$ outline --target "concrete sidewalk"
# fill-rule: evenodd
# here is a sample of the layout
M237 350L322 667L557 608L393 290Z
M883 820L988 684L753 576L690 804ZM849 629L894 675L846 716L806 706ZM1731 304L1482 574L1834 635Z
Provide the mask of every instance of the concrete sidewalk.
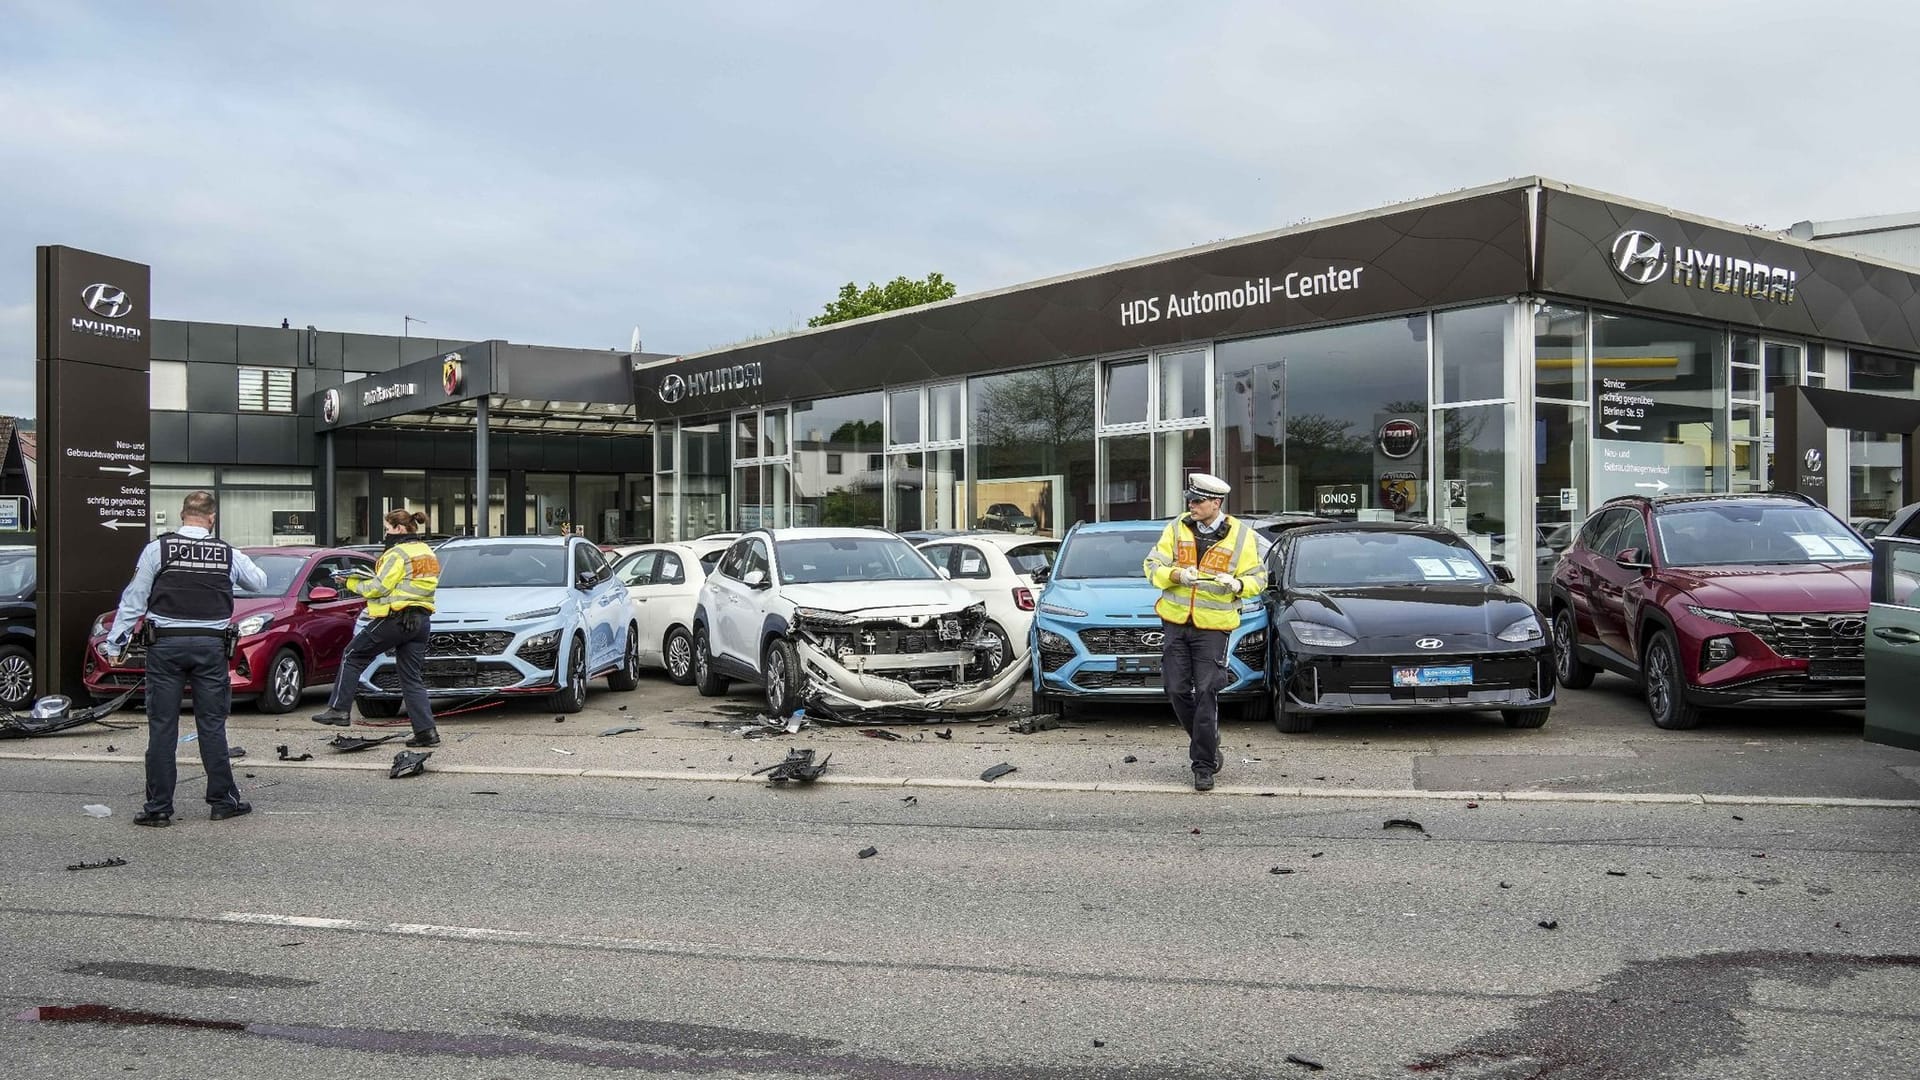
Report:
M1738 713L1715 717L1693 732L1653 729L1630 683L1605 676L1588 692L1564 692L1548 727L1534 731L1508 730L1495 715L1376 717L1324 722L1313 734L1283 736L1268 725L1229 720L1222 729L1226 763L1214 794L1436 799L1784 803L1920 807L1920 752L1864 744L1858 714ZM812 726L796 734L744 739L737 730L754 722L761 701L753 688L712 700L651 676L633 693L593 690L584 712L564 717L535 703L515 702L444 715L429 772L606 777L763 783L755 773L801 747L833 760L819 783L1127 792L1188 791L1186 739L1165 709L1142 708L1106 715L1074 714L1060 728L1026 735L1008 730L1013 716L975 722L873 725L898 739L873 738L852 727ZM344 730L311 723L322 702L315 695L299 711L276 718L241 708L229 721L230 742L246 749L245 769L302 768L385 773L409 728L405 719L354 724L354 736L399 735L392 742L358 753L339 754L325 745ZM147 737L139 714L128 710L109 719L136 726L123 731L91 726L45 738L0 743L0 759L121 761L137 771ZM988 784L980 773L1003 762L1017 770ZM179 747L183 765L197 765L197 750L189 740ZM283 744L309 762L280 762L275 747ZM601 735L627 725L641 730Z

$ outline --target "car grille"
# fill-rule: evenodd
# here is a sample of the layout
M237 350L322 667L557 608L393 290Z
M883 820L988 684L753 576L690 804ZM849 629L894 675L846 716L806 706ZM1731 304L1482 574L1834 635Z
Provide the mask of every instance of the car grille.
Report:
M1161 689L1163 680L1158 673L1139 672L1081 671L1073 676L1072 681L1085 690L1133 689Z
M1366 657L1362 658L1325 657L1299 664L1295 669L1288 690L1305 702L1327 694L1377 694L1395 700L1441 699L1463 697L1480 690L1544 690L1549 675L1543 662L1528 654L1479 654L1393 658ZM1469 664L1473 665L1473 684L1416 688L1393 686L1393 667Z
M424 682L429 689L505 688L521 681L523 674L510 663L479 663L472 673L455 674L435 671L430 667L425 670ZM397 667L390 665L375 674L372 680L375 687L384 691L397 692L401 690L400 678Z
M494 655L503 654L515 635L509 631L447 631L431 633L428 652L429 657Z
M1243 663L1257 672L1266 670L1266 637L1264 631L1255 631L1244 635L1235 645L1232 650L1235 657Z
M1779 656L1811 660L1851 660L1864 658L1865 613L1844 613L1789 615L1736 612L1739 625L1757 636Z
M1156 627L1148 629L1118 628L1095 628L1080 631L1079 636L1083 645L1089 653L1096 655L1160 655L1164 631Z

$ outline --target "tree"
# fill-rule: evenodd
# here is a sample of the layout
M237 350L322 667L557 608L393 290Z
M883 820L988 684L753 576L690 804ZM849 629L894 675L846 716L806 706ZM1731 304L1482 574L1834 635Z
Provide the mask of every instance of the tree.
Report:
M957 292L955 284L946 280L939 272L932 272L923 280L915 280L900 276L883 286L871 283L862 291L852 281L844 284L835 300L825 305L823 313L808 320L808 327L818 327L889 311L932 303L952 298Z

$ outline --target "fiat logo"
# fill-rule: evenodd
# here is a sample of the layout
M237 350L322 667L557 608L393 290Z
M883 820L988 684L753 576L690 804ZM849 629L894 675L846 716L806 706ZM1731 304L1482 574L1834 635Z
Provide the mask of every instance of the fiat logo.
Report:
M1434 637L1426 637L1414 641L1415 647L1425 650L1437 649L1443 647L1445 643L1444 640Z

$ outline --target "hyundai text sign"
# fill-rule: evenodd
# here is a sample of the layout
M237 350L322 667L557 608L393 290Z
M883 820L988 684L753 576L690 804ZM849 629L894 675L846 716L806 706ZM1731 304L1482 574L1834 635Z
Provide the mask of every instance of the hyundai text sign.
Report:
M751 362L742 364L710 368L686 373L670 372L662 377L656 393L663 404L673 405L685 400L725 391L747 390L762 386L764 382L761 362Z
M1798 272L1726 253L1670 242L1644 230L1630 229L1617 233L1611 248L1613 270L1625 280L1643 286L1668 278L1674 284L1790 305L1797 299Z

